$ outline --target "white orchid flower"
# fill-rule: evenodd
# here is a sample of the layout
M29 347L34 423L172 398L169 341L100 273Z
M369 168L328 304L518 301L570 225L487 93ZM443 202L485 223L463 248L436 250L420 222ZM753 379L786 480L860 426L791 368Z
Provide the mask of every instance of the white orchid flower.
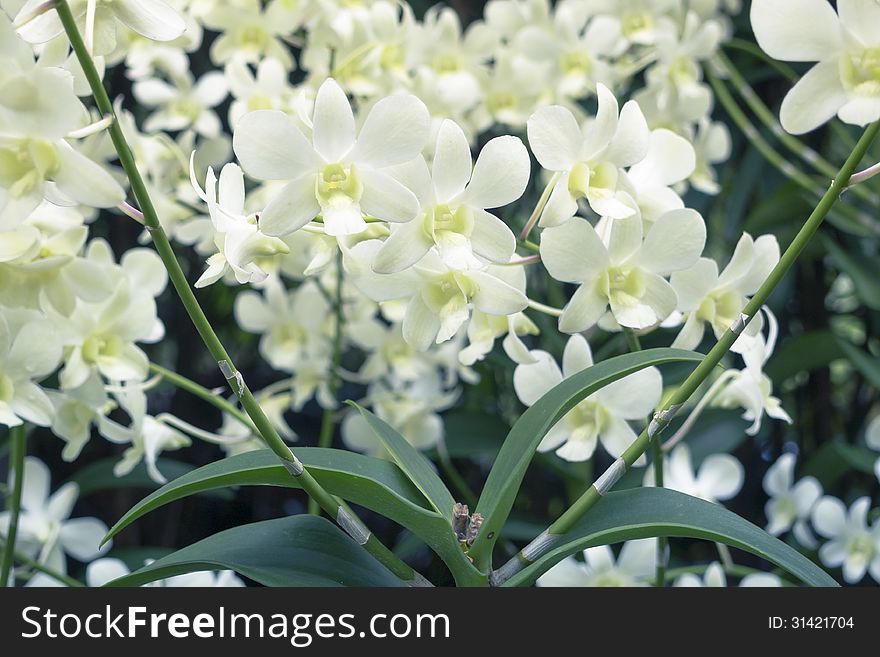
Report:
M744 469L740 462L734 457L728 454L714 454L706 457L695 472L689 447L683 443L676 446L668 456L664 457L664 487L712 502L725 501L735 496L740 490L744 482ZM653 468L647 468L644 482L646 486L654 486Z
M776 237L768 234L754 239L745 232L738 242L733 255L724 270L719 274L717 262L708 258L701 258L690 267L673 273L669 280L678 297L678 309L687 316L684 325L673 343L673 347L691 350L696 349L703 337L705 322L710 325L717 340L737 320L749 297L755 293L779 261L780 251ZM754 336L759 332L762 324L758 317L747 326L747 334Z
M499 277L492 266L482 270L475 269L460 271L449 269L435 250L430 250L416 266L396 274L376 274L370 267L383 243L377 240L368 240L356 244L348 253L345 260L347 271L352 274L356 286L368 297L379 302L408 298L403 325L403 338L418 350L427 350L434 341L439 344L452 338L467 321L471 313L471 306L489 315L508 316L524 310L529 303L525 294Z
M680 195L671 187L690 177L696 167L696 155L693 147L688 140L667 129L659 128L651 132L648 151L644 159L630 168L627 173L635 193L633 197L638 205L643 220L650 225L667 212L685 207Z
M60 316L51 308L46 309L47 316L58 324L60 337L64 348L64 366L58 375L63 389L79 388L95 370L108 379L114 381L143 380L147 376L149 360L135 342L157 342L164 334L164 326L157 317L155 298L161 293L167 282L167 274L158 256L150 249L132 249L123 256L121 263L122 274L116 282L114 291L105 301L87 302L78 298L74 311L67 317ZM102 240L94 239L89 245L90 256L97 262L112 263L113 255L108 244Z
M655 537L625 541L616 560L610 545L604 545L588 548L583 551L584 562L579 562L573 557L567 557L538 578L536 584L541 587L624 587L649 586L650 578L654 575L657 549Z
M701 577L692 573L686 573L676 578L673 583L673 587L698 587L721 588L727 587L727 579L722 565L717 562L711 562ZM779 577L771 573L751 573L741 578L739 587L781 587L782 583Z
M0 294L7 304L36 309L47 303L64 316L72 313L78 298L94 302L106 299L113 290L118 271L115 263L109 266L81 254L88 237L88 228L84 224L82 215L73 208L60 207L44 201L15 230L0 232L0 263L7 274L0 278Z
M262 334L259 347L260 352L270 365L276 369L293 373L299 363L307 359L310 353L316 351L329 352L333 350L329 338L333 328L327 326L328 319L332 318L331 306L315 282L307 280L295 290L287 291L279 278L269 278L260 294L254 291L243 292L236 297L234 308L236 322L247 332Z
M229 115L229 123L233 128L246 113L260 109L274 109L284 111L292 108L295 91L288 81L288 71L281 62L273 57L268 57L260 61L256 66L256 71L252 72L247 63L238 57L227 63L224 73L230 92L235 99L230 106Z
M104 385L96 371L92 372L84 383L76 388L64 391L46 391L54 407L54 415L51 427L53 433L66 442L61 457L68 462L76 460L84 447L92 437L92 425L115 405L107 397Z
M130 445L124 452L122 458L116 464L113 471L115 476L120 477L130 473L141 461L145 463L148 474L152 480L160 484L166 483L167 479L162 475L157 466L158 457L164 451L176 450L190 445L191 441L187 436L159 419L147 414L147 399L143 388L134 383L114 391L114 396L123 410L129 415L131 422L130 426L125 426L106 416L98 418L98 431L108 440L117 444Z
M444 438L444 422L438 413L451 407L459 397L459 390L445 390L436 372L421 378L401 384L389 385L378 381L370 386L366 400L375 414L397 430L411 445L420 450L430 449ZM354 409L344 417L341 428L342 440L348 448L380 458L390 458L389 454L359 412Z
M35 311L0 306L0 425L19 426L25 421L42 426L50 425L55 414L51 401L42 388L34 382L45 378L56 369L61 358L61 347L58 335L52 323Z
M641 216L636 215L603 223L608 238L604 241L589 222L581 218L574 218L560 226L545 229L541 234L540 254L548 272L555 280L580 284L558 321L560 330L567 333L580 332L593 326L609 306L614 319L622 326L641 329L655 325L668 317L675 309L677 298L675 292L663 276L693 265L703 250L706 234L704 220L695 210L681 209L668 212L659 218L643 237Z
M357 136L353 112L345 93L333 79L328 79L320 86L315 102L311 143L302 133L292 118L277 110L259 110L243 116L236 127L233 142L235 152L247 173L257 179L290 181L262 212L259 221L260 230L268 235L281 236L299 229L320 214L326 234L336 236L361 233L365 228L364 213L389 222L406 222L415 218L419 209L418 201L413 193L382 169L410 161L420 153L428 137L429 119L427 108L414 95L402 94L387 97L374 104Z
M436 247L444 263L453 269L481 269L487 262L508 263L514 254L516 240L509 226L485 209L507 205L520 198L528 183L530 168L528 153L519 138L508 136L494 138L485 145L477 159L476 164L472 165L470 146L461 128L452 120L445 120L439 129L430 175L423 160L418 159L399 174L401 182L414 192L419 202L419 216L412 221L396 225L378 253L373 266L374 272L387 274L401 271L417 263L432 247Z
M471 110L481 99L483 94L481 81L486 71L486 64L493 56L497 44L493 31L478 22L471 25L463 35L459 14L452 7L437 5L427 11L421 23L415 25L407 47L409 56L425 82L433 88L440 103L455 115Z
M601 216L621 218L635 215L635 209L619 198L619 190L626 175L623 169L642 161L649 152L650 134L644 115L636 102L628 101L618 113L618 103L612 92L600 83L597 88L598 106L596 117L582 130L571 111L561 106L548 106L538 109L528 121L528 139L532 151L541 165L546 169L560 174L541 216L539 225L543 227L557 226L574 216L578 209L578 199L586 198L594 212Z
M191 182L198 195L207 205L215 233L214 240L218 252L208 258L206 270L194 285L202 288L221 279L230 270L239 283L259 282L265 280L267 275L254 260L258 258L288 253L289 247L280 239L262 234L255 214L246 215L244 210L245 196L244 178L241 169L233 163L226 164L221 171L219 181L215 176L212 166L208 168L204 191L198 184L195 174L193 153L190 160Z
M79 486L72 482L62 485L55 493L50 495L50 473L45 464L33 457L26 457L23 473L21 507L15 549L33 558L50 569L63 574L67 573L66 555L83 562L88 562L109 549L111 542L101 548L100 543L108 531L107 525L96 518L69 518L79 495ZM5 539L8 535L11 512L5 511L0 514L0 535ZM13 472L8 481L11 486L14 478Z
M169 131L174 132L191 128L204 137L211 138L219 135L222 127L214 108L228 96L228 88L225 76L219 71L208 72L193 83L191 72L186 71L183 75L176 77L173 85L157 78L149 78L135 82L132 88L133 95L138 102L148 107L158 108L145 119L143 126L145 132Z
M538 447L539 452L555 451L556 455L568 461L583 461L589 459L600 442L608 453L617 459L638 437L627 421L643 420L654 410L662 395L662 378L658 369L651 367L639 371L604 387L580 402L551 428ZM561 371L551 354L536 349L530 353L536 362L518 365L514 372L514 388L521 402L530 407L550 390L564 380L593 365L592 355L588 342L580 335L574 335L569 338L564 351ZM642 456L635 465L643 465L646 460Z
M744 332L734 344L734 350L740 353L745 362L745 369L731 371L730 381L713 400L713 404L722 408L732 408L741 407L745 409L742 418L753 423L745 432L750 435L756 435L760 429L763 415L792 424L792 419L782 407L779 399L772 395L772 381L763 371L764 365L773 353L778 333L778 324L772 312L766 306L761 312L766 319L768 330L766 337L762 332L752 336Z
M750 13L752 26L759 45L770 56L783 61L804 62L817 62L786 95L780 110L780 120L785 130L793 134L803 134L820 126L836 115L844 122L863 126L880 119L880 7L876 0L838 0L836 12L826 0L753 0Z
M842 501L834 497L824 496L816 504L812 513L813 526L819 534L829 540L819 548L819 557L824 565L831 567L842 566L844 580L850 584L859 583L868 572L874 581L880 583L880 521L876 521L870 528L867 522L871 501L867 496L858 498L847 511Z
M794 478L794 471L796 456L786 452L768 470L763 479L763 488L770 498L765 506L765 514L768 522L766 532L778 536L792 529L796 539L805 547L814 548L817 543L809 528L808 523L813 509L823 492L822 486L815 477L810 476L804 477L795 483Z
M512 41L512 47L530 60L551 65L555 71L549 82L544 80L544 89L551 88L560 96L567 98L580 99L594 92L598 83L610 85L614 79L613 58L622 54L627 45L622 36L620 21L610 16L597 16L581 3L563 3L557 6L552 25L531 24L519 30Z
M70 8L90 52L97 55L109 54L116 46L117 23L120 23L147 38L157 41L171 41L182 35L186 29L186 23L177 10L163 0L69 0ZM63 27L56 11L46 11L25 22L25 18L33 16L44 0L27 0L16 15L16 23L23 21L18 33L29 43L39 44L47 42L63 32Z
M255 0L236 0L236 2L208 2L200 16L205 26L220 33L210 46L210 58L216 64L223 64L233 59L240 59L255 63L266 57L277 58L288 70L294 66L289 47L284 42L284 38L292 34L300 27L306 3L275 0L265 3Z

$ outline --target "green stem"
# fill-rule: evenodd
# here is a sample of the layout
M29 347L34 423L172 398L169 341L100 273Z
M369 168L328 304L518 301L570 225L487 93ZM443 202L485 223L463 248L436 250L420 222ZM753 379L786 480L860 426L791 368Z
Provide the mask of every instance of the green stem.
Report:
M832 177L837 174L834 165L813 149L805 145L801 140L785 131L775 115L754 91L745 78L728 58L721 51L716 54L716 60L720 68L727 72L734 87L745 102L764 125L791 151L824 176ZM855 186L850 188L854 194L873 205L880 203L880 197L863 187Z
M656 567L655 586L662 588L665 584L666 557L668 546L668 538L663 536L657 538L656 559ZM662 451L659 441L652 441L652 465L656 487L663 487L664 475L664 463ZM632 328L622 327L629 347L630 352L642 351L641 343L638 336ZM647 418L649 423L651 418Z
M257 437L259 433L249 417L226 399L205 387L175 372L154 363L150 363L150 370L159 375L173 385L200 398L214 406L221 411L232 416L247 427Z
M64 584L70 587L81 588L85 586L82 582L74 578L56 571L19 552L16 551L13 553L15 561L36 571L43 573ZM5 551L10 542L4 541L0 541Z
M652 441L656 442L675 414L702 384L728 352L738 337L767 301L773 291L794 264L849 182L850 178L880 130L880 121L868 126L830 186L769 275L742 311L741 318L728 328L706 356L669 398L648 426L603 475L543 533L523 550L530 556L525 557L522 550L502 567L492 573L491 582L497 587L551 549L602 497L648 448Z
M342 328L344 320L343 311L343 276L342 257L341 252L337 256L337 271L335 295L332 301L334 310L334 327L332 361L329 377L329 391L331 396L336 399L340 385L340 378L338 372L341 362L343 333ZM325 408L323 410L318 442L318 447L327 448L331 446L336 423L335 421L336 413L336 408ZM314 515L320 514L320 510L315 500L309 499L308 512Z
M536 243L527 239L518 239L518 245L522 247L535 253L540 254L540 246Z
M128 179L133 194L144 217L144 225L151 235L154 246L168 272L169 278L205 345L216 362L267 446L277 455L291 475L297 478L302 488L332 518L379 561L401 579L421 584L426 581L395 555L370 532L357 517L344 510L333 497L318 483L284 442L259 405L229 356L199 304L176 257L136 165L135 159L116 118L112 104L98 72L79 33L74 17L66 0L55 0L58 15L91 89L98 108L104 115L114 116L114 120L108 130L119 159Z
M6 587L14 559L14 550L19 522L24 473L24 464L26 448L26 432L23 424L10 428L11 454L11 471L14 477L14 481L12 491L9 497L7 507L10 513L8 528L0 563L0 586Z
M816 198L821 198L821 191L814 180L792 164L773 148L755 127L733 98L725 85L709 67L706 67L706 76L714 90L717 98L735 123L753 146L777 169L783 174ZM848 208L841 208L840 213L875 233L880 233L880 223L861 212Z

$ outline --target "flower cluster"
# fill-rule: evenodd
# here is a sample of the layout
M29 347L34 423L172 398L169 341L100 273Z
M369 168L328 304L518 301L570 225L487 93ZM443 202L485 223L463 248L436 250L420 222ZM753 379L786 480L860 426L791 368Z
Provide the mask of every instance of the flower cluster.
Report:
M52 6L29 0L0 15L0 364L0 424L46 426L64 442L62 457L74 461L94 433L125 448L114 472L122 477L143 461L152 480L165 481L156 459L199 438L235 453L260 447L248 426L229 413L218 430L195 427L168 413L150 413L151 364L144 347L165 335L156 304L168 281L145 229L138 245L117 257L93 221L98 213L143 218L128 202L106 126L118 120L168 236L176 245L191 247L206 263L194 286L228 285L235 291L234 320L254 341L278 380L254 394L285 439L297 438L285 415L314 402L337 415L341 382L360 387L361 401L421 450L444 440L442 412L455 406L465 386L479 381L481 360L497 357L512 363L514 392L525 407L593 362L621 334L691 351L732 326L781 257L775 236L740 234L731 254L707 251L707 224L692 200L721 190L714 168L730 155L728 129L712 118L713 97L702 68L729 35L737 2L664 0L490 0L482 18L465 27L451 7L437 6L418 19L408 5L388 0L233 0L221 3L184 0L75 0L69 5L98 66L125 75L144 114L137 119L117 102L116 117L98 116L81 101L88 89ZM781 121L792 133L810 130L834 115L861 125L878 118L877 3L840 0L837 15L825 1L753 0L751 14L759 44L776 58L819 62L787 96ZM826 541L819 554L828 566L843 565L847 581L880 576L878 530L866 526L868 503L859 499L847 512L808 478L793 484L793 459L784 455L766 477L768 532L792 532L807 548L816 544L809 523ZM578 403L551 429L539 447L567 461L589 461L599 447L617 459L664 398L661 371L649 367L606 387ZM755 435L764 416L790 422L764 370L778 338L775 317L765 308L733 345L742 365L719 373L699 404L741 410ZM93 559L72 524L48 495L48 477L30 460L26 479L46 483L29 498L23 543L33 557L63 574L63 555ZM732 455L710 455L695 464L686 443L669 450L666 486L716 503L734 497L742 486L743 468ZM616 560L608 547L587 550L583 564L571 558L543 578L542 585L562 581L642 583L653 569L654 541L631 541ZM360 416L345 411L340 434L347 447L380 457L386 454ZM123 563L94 562L89 578L98 583L127 571ZM191 56L206 43L211 69L194 78ZM723 572L712 566L703 579L682 577L681 585L725 583ZM815 90L834 90L816 103Z

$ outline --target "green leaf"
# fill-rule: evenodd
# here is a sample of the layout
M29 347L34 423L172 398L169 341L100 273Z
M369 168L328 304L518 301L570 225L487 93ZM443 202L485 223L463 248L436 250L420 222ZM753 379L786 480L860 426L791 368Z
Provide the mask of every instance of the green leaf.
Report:
M455 501L451 493L439 477L429 460L414 447L392 427L367 409L361 407L354 402L350 402L353 407L357 408L373 432L390 454L394 461L424 495L439 514L451 523L451 515Z
M698 538L722 543L748 552L767 560L812 586L837 586L837 582L823 570L799 552L743 518L719 505L667 489L641 488L609 493L562 538L553 549L506 582L505 586L523 586L531 584L541 575L564 558L586 548L634 539L660 536Z
M107 458L92 463L76 472L69 480L78 485L81 496L105 490L124 488L131 488L152 490L158 488L160 484L151 479L144 464L140 463L128 474L118 477L113 473L113 469L118 462L118 458ZM193 470L193 466L174 460L160 458L157 463L158 470L170 481L175 479ZM232 499L232 492L224 490L217 490L205 494L222 499Z
M880 310L880 265L875 258L869 257L849 249L844 249L828 236L821 234L822 243L837 267L851 278L855 286L857 294L868 307L874 310Z
M837 341L842 351L852 364L865 378L871 386L880 391L880 359L879 359L857 347L845 339L839 338Z
M468 565L447 521L434 511L426 508L427 502L403 472L394 463L343 450L302 447L296 449L296 454L319 483L330 493L389 518L416 534L452 568ZM105 540L110 539L140 517L164 505L197 493L231 486L264 485L299 488L298 480L290 475L270 450L259 450L229 457L194 470L165 485L136 504L111 528Z
M313 515L298 515L240 526L220 532L162 558L130 574L108 583L112 587L137 586L160 579L191 572L230 569L265 586L338 586L385 587L405 585L343 532L327 520Z
M598 363L565 380L549 391L522 414L512 428L494 463L476 509L485 519L471 551L472 556L476 554L482 557L485 566L492 548L509 514L526 471L540 442L552 426L579 402L605 386L628 375L648 367L679 361L699 362L704 358L703 354L685 350L662 348L621 355Z
M828 329L822 329L801 334L783 341L779 348L769 361L765 369L768 376L778 384L803 371L809 371L823 367L836 360L845 357L832 331Z

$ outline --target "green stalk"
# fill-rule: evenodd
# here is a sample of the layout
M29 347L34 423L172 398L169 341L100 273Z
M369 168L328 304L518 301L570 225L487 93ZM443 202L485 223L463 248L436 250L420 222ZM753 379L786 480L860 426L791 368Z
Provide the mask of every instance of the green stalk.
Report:
M731 83L748 106L765 126L792 152L814 168L817 172L827 177L832 177L837 174L834 165L813 149L804 144L801 140L785 131L773 112L769 108L760 98L735 66L732 61L719 51L716 56L718 66L729 75ZM873 205L880 205L880 197L864 187L855 185L851 188L851 192Z
M247 427L257 437L259 433L249 417L226 399L203 386L175 372L154 363L150 363L150 370L159 375L173 385L200 398L214 406L221 411L230 414Z
M0 586L6 587L11 569L14 561L14 548L17 534L20 512L24 473L24 464L26 448L26 434L24 424L9 428L11 445L11 468L14 478L13 488L7 504L10 513L9 524L0 562Z
M493 586L500 585L551 549L602 497L648 448L652 442L659 441L659 436L684 403L689 399L721 361L741 333L767 301L773 291L798 258L848 184L852 175L880 130L880 122L875 122L867 128L826 192L764 282L743 309L739 320L727 330L700 363L668 399L649 425L615 463L573 504L543 533L502 567L492 573L490 580Z
M76 25L74 17L66 0L56 0L56 8L61 22L89 84L98 108L106 116L113 116L114 120L108 129L111 139L144 219L144 225L151 235L154 246L168 272L169 277L189 316L211 355L215 360L262 438L282 462L290 474L297 478L303 490L332 518L373 556L401 579L421 585L426 581L395 555L368 530L360 519L347 511L315 480L284 442L259 405L216 334L200 306L175 255L169 240L159 221L156 211L135 162L134 156L124 136L101 78L87 50Z
M657 538L655 587L665 587L666 578L665 574L666 568L666 555L668 547L668 538L664 536ZM663 487L664 475L664 466L663 453L659 440L654 440L652 444L652 466L656 487ZM631 352L641 351L642 347L638 336L632 328L623 327L623 331ZM647 418L649 423L651 418Z
M822 194L815 181L789 162L769 144L755 127L733 98L724 83L707 66L706 71L707 78L714 90L717 98L730 116L752 145L778 170L816 198L821 198ZM850 208L841 208L840 213L876 233L880 233L880 223L868 215Z
M85 586L82 582L74 578L56 571L17 551L13 553L15 561L36 571L43 573L64 584L70 587L81 588ZM3 546L4 550L9 543L5 541L0 541Z
M342 257L341 252L337 256L337 272L335 296L333 303L335 323L334 327L332 361L329 382L329 390L332 397L336 399L340 385L340 378L338 372L341 362L343 333L342 328L344 319L343 314L343 276ZM318 447L330 448L336 423L335 421L336 409L332 408L325 408L323 410L318 442ZM320 514L320 509L314 499L309 499L308 512L314 515Z

